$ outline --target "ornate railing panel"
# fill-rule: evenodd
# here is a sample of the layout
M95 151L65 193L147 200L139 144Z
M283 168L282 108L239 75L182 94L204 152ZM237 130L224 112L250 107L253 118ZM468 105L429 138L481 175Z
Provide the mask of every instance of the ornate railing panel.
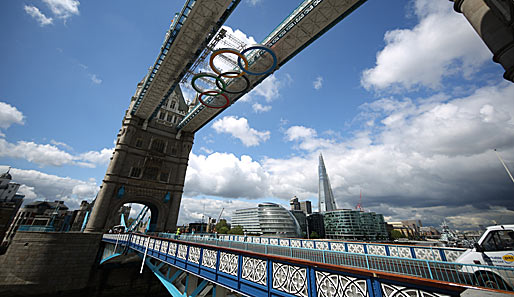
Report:
M117 235L105 234L103 241L125 246L132 250L156 259L161 262L198 275L209 281L228 287L233 290L249 296L302 296L306 297L339 296L457 296L469 285L479 284L480 280L473 276L473 270L464 271L472 266L475 270L481 265L459 265L447 262L412 259L406 259L364 254L353 254L331 250L316 250L278 246L272 248L287 250L293 255L277 256L269 253L258 253L247 250L238 250L233 247L227 248L221 245L216 246L137 234L121 234ZM412 272L410 276L380 272L385 267L394 268ZM366 265L368 269L343 267L350 263ZM247 242L234 242L239 245L248 246L266 246ZM514 269L504 269L502 273L509 273L512 278ZM499 283L507 288L507 282ZM460 282L466 286L456 284Z

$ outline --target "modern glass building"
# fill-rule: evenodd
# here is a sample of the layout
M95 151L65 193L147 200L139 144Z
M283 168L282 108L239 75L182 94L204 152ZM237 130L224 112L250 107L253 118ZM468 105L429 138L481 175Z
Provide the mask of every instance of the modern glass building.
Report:
M285 208L275 203L260 203L257 208L240 209L235 211L235 214L231 222L233 226L241 226L245 232L249 235L289 237L300 237L302 234L300 226L295 217Z
M386 229L386 225L382 214L377 214L373 212L365 212L348 209L329 211L324 214L325 237L333 239L354 240L360 240L373 241L387 239L388 235Z
M322 215L327 211L337 210L334 197L330 183L323 159L322 155L320 152L319 161L319 168L318 166L319 176L318 210Z

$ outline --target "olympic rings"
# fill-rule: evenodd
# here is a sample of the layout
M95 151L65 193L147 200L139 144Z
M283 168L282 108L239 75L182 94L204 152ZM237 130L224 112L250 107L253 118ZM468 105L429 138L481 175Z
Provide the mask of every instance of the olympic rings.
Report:
M244 55L244 54L237 51L233 49L225 48L223 49L219 49L213 52L210 57L209 64L212 70L217 74L224 77L229 78L236 78L240 77L245 73L243 72L239 73L235 72L229 74L238 74L234 76L224 76L222 75L220 70L217 69L214 65L214 58L219 55L225 53L230 53L234 54L238 56L238 62L241 58L245 64L245 68L248 68L249 64L247 59ZM244 69L241 67L240 65L241 69Z
M201 92L198 98L198 99L201 103L207 107L211 108L218 109L224 108L230 105L230 101L228 97L226 95L219 91L213 90L206 90L208 91ZM204 96L205 95L214 96L218 96L220 95L224 97L226 101L226 103L222 106L213 106L206 103L202 100L202 96Z
M269 73L274 69L276 68L278 61L277 57L273 50L270 48L265 46L259 45L255 45L250 47L249 47L242 51L241 54L243 55L250 50L259 49L263 50L267 52L272 56L273 60L273 65L268 69L262 72L252 72L247 69L249 67L243 67L241 63L241 59L238 58L238 65L241 69L244 72L251 75L263 75Z
M223 89L227 87L226 84L220 77L213 74L207 73L197 73L193 78L191 82L193 89L200 93L204 92L204 90L203 90L198 87L197 87L195 83L197 79L204 77L208 77L213 78L216 80L216 84L218 84L218 80L220 82L223 87Z
M227 48L219 49L213 52L210 57L209 64L211 68L217 75L210 73L199 73L194 75L191 81L191 84L194 90L200 93L198 100L206 107L219 109L224 108L230 105L230 99L223 93L236 94L247 92L250 87L250 80L243 74L256 75L262 75L270 73L277 67L278 59L275 53L271 48L261 45L253 45L240 52L234 49ZM245 56L245 53L252 50L261 50L254 59L255 60L261 56L263 51L264 51L270 54L273 60L272 66L262 72L253 72L248 70L250 64L248 60ZM228 53L235 54L238 58L237 63L242 72L231 71L222 72L214 66L214 59L217 55ZM203 77L206 77L215 79L215 84L221 90L201 90L196 84L196 80ZM240 78L246 81L246 85L243 89L236 91L228 91L227 89L228 85L223 78L233 79ZM213 106L206 103L201 98L206 95L211 96L223 96L227 102L222 106Z
M225 88L222 84L221 87L219 83L220 80L216 80L216 86L222 91L231 94L235 94L242 93L246 92L249 88L250 86L250 82L248 78L244 75L240 76L245 80L246 84L246 85L242 90L238 91L228 91L226 85ZM225 72L218 75L218 78L220 78L227 74L238 74L238 72L232 71L228 71L230 72Z

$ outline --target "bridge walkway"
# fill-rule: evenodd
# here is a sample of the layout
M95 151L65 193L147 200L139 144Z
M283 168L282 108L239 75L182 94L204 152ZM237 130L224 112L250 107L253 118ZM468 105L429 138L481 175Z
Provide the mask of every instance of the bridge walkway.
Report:
M203 243L137 234L123 234L119 235L104 235L104 242L121 245L142 255L146 264L166 283L166 274L163 270L178 269L216 285L221 285L244 296L321 296L458 296L468 288L493 291L480 286L495 280L499 292L505 293L512 288L512 283L490 278L484 279L473 273L481 265L465 265L447 262L368 255L324 250L312 250L300 248L260 245L245 242L244 247L226 247L227 241L213 240L207 243ZM514 269L495 268L503 273L513 275Z

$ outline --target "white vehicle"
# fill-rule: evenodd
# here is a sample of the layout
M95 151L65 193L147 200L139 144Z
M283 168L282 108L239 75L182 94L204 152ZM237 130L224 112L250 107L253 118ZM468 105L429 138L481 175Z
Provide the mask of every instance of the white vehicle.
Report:
M456 263L482 265L490 267L474 266L464 266L463 270L474 274L479 285L494 288L508 290L512 290L514 283L514 225L498 225L496 226L489 226L479 240L472 249L469 249L456 259ZM497 270L494 266L498 267Z

